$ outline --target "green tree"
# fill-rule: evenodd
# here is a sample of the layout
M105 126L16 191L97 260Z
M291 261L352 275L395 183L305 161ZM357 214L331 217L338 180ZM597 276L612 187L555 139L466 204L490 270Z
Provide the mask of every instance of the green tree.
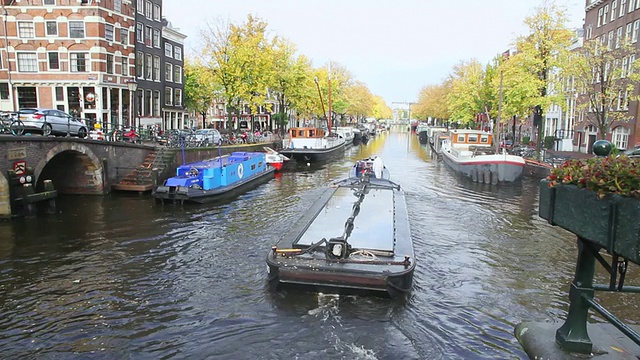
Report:
M588 121L598 129L600 139L605 139L612 126L613 122L620 121L629 121L631 117L628 112L628 104L636 90L638 77L633 71L633 65L634 50L633 46L623 39L617 39L616 43L611 43L606 46L601 44L599 39L592 39L584 42L583 46L577 50L572 59L566 73L568 79L574 82L569 81L569 87L578 97L578 109L586 114Z
M572 36L572 32L566 28L567 17L565 8L557 5L552 2L545 2L542 6L538 7L533 15L524 20L530 31L528 35L519 37L516 42L517 52L516 56L518 68L517 75L529 74L519 79L513 78L514 86L516 81L527 82L523 84L516 99L504 97L509 101L521 101L521 105L512 107L517 108L530 104L534 104L535 112L539 114L539 119L536 123L538 137L537 150L542 147L544 112L552 104L564 104L562 100L564 95L562 91L561 74L567 63ZM530 92L533 88L536 92Z
M206 120L207 113L214 99L216 92L219 88L214 80L213 74L210 69L206 67L197 60L191 59L185 59L184 70L184 104L187 109L194 111L202 116L203 123L201 127L206 128Z
M482 66L477 60L473 59L467 62L462 62L455 66L448 80L451 85L451 90L447 96L447 102L448 110L451 115L451 119L458 121L464 125L468 125L474 120L477 113L483 112L486 103L482 97L482 89L484 73Z

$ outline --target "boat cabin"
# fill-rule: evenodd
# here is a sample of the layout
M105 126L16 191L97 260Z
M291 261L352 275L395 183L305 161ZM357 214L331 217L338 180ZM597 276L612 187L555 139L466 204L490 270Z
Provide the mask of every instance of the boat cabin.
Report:
M290 139L301 138L321 138L325 136L325 132L323 128L307 127L302 127L300 128L293 128L289 129L289 133Z
M450 130L449 137L451 144L455 147L486 146L490 147L492 144L492 139L493 135L490 133L478 130L460 129Z

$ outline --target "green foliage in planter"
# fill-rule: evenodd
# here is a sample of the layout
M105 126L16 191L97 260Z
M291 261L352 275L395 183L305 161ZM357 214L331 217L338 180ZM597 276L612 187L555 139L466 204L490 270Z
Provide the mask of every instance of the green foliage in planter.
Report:
M544 148L547 149L553 149L554 146L555 138L554 136L545 136L544 141Z
M522 139L522 144L529 145L530 141L530 137L528 136L524 136Z
M598 197L602 198L605 194L610 193L618 194L624 196L632 196L640 198L640 159L636 158L630 158L624 155L618 156L611 155L607 157L599 157L586 159L575 159L566 161L562 166L552 169L551 174L547 178L550 188L558 184L574 184L581 188L585 188L597 193Z

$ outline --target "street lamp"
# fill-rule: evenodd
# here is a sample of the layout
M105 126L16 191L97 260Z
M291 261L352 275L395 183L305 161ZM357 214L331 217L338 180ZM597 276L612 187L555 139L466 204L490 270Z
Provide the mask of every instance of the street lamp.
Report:
M136 78L132 78L126 81L130 96L130 102L129 106L130 110L130 114L129 125L133 124L134 129L135 127L135 118L134 111L135 107L133 106L134 104L134 93L136 92L138 85L135 79Z

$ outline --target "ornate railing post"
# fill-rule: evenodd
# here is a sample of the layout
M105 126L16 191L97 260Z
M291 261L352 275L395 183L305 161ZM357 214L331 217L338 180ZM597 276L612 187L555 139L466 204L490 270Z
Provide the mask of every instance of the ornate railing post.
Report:
M569 311L565 323L556 331L556 341L562 349L573 352L586 353L590 353L592 349L592 344L587 331L588 314L590 306L588 300L593 299L594 294L593 281L595 272L596 256L596 251L587 240L578 237L578 257L574 279L571 284L569 295L570 303Z

